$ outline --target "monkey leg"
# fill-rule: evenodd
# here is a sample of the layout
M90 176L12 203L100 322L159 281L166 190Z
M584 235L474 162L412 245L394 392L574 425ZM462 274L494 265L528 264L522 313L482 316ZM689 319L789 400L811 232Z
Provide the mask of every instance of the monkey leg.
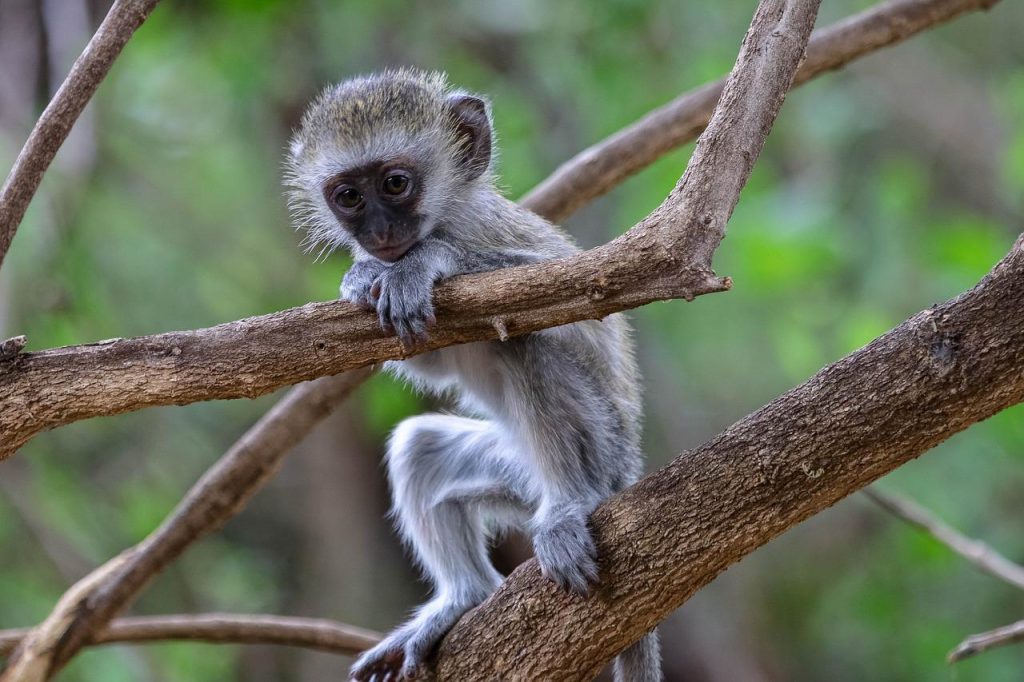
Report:
M532 510L525 493L529 488L525 475L505 444L504 435L489 422L446 415L431 414L414 417L399 424L390 438L387 464L394 502L393 514L402 537L409 544L434 587L434 597L416 611L411 620L391 633L383 642L360 657L351 671L354 680L397 680L416 671L440 639L466 611L484 600L504 579L487 558L487 534L512 525L525 523Z

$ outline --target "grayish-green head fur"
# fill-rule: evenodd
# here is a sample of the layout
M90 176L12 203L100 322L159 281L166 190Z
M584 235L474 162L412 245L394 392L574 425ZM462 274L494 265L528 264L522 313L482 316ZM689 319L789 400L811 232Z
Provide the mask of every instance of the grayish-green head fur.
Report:
M324 254L343 244L358 253L360 247L329 205L323 189L332 179L356 167L403 158L416 166L425 182L417 209L421 215L421 238L432 230L443 211L450 211L453 198L465 195L472 185L494 185L491 170L491 128L489 108L482 99L450 88L443 74L404 69L357 77L326 88L310 105L291 141L286 167L290 203L297 227L307 230L306 245Z

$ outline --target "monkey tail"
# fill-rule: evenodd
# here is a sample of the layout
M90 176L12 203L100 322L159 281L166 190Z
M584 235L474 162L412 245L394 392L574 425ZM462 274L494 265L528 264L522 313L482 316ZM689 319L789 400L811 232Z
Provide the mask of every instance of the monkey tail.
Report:
M653 630L638 641L632 644L619 655L614 661L614 682L659 682L663 681L660 662L660 643L657 631Z

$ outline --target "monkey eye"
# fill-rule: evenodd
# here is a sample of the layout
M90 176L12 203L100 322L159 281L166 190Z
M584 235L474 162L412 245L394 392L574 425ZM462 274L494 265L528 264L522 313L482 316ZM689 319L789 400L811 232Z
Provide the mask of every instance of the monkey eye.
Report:
M410 178L408 174L403 172L392 172L385 177L383 183L382 188L385 193L392 196L400 196L406 192L410 184Z
M357 207L362 203L363 199L362 194L354 188L349 186L341 186L334 191L333 198L334 203L341 207L348 209L352 209Z

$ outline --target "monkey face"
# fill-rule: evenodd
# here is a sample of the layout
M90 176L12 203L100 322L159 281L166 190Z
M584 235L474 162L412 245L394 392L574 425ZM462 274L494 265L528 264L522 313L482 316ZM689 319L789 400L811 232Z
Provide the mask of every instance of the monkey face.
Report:
M422 191L422 180L413 163L404 159L368 163L336 175L323 185L324 198L340 224L368 253L385 262L396 262L419 241L424 220L420 210Z

